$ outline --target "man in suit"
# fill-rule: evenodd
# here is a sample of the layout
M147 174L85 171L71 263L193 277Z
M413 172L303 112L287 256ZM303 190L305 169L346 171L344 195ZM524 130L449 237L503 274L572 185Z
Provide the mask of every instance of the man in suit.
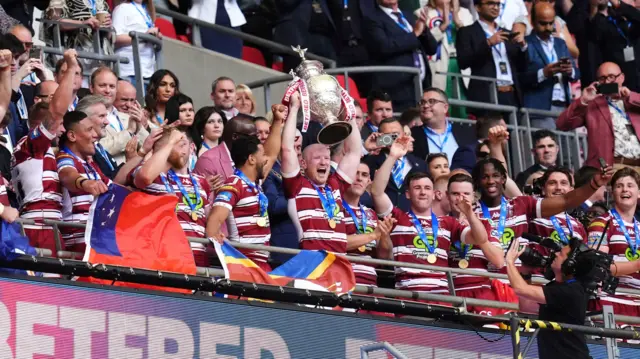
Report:
M394 205L406 211L410 210L410 203L405 195L403 186L404 180L410 173L417 172L428 173L428 167L426 163L423 159L417 157L412 154L413 148L412 140L409 146L409 153L396 163L392 170L392 173L388 182L385 192L388 196ZM383 148L379 154L375 155L369 155L364 158L364 162L369 166L371 176L373 180L376 170L384 163L388 155L388 148ZM383 134L394 134L401 136L404 132L403 127L397 119L390 118L384 120L380 123L379 132Z
M424 91L420 105L420 115L423 125L411 128L411 134L414 140L414 147L413 154L424 161L430 153L446 153L449 163L453 165L453 157L459 146L474 142L473 134L462 126L456 126L447 119L447 113L449 109L449 105L447 95L441 89L435 88L428 88Z
M545 172L548 168L556 166L559 150L559 146L556 140L554 133L546 129L542 129L532 133L532 138L534 146L531 150L534 156L535 163L530 167L516 176L515 181L519 188L522 189L525 187L526 183L530 176L537 172Z
M465 145L459 146L453 157L450 167L451 171L461 169L471 173L477 162L478 161L488 157L481 156L482 151L479 151L481 145L488 137L489 129L498 125L505 126L507 125L501 115L496 113L488 112L482 116L477 118L474 126L475 128L475 140ZM468 133L472 132L468 129L463 133Z
M520 76L524 92L524 107L559 112L564 110L571 101L571 97L569 81L574 81L580 77L574 62L569 53L565 41L551 35L554 31L555 11L551 3L541 2L536 4L533 10L533 33L525 38L528 45L528 60L527 71ZM555 129L555 118L531 115L531 127L550 129Z
M374 64L389 66L406 66L420 69L420 78L424 88L431 86L431 73L425 55L434 55L437 50L437 42L428 29L426 23L426 15L422 14L420 18L416 20L411 13L403 14L398 7L398 0L378 0L378 5L369 17L364 22L366 44ZM400 112L416 105L414 78L413 74L380 72L373 75L373 88L377 88L393 95L393 107Z
M327 0L279 0L275 2L279 14L274 31L274 41L287 45L295 46L299 45L303 48L307 48L308 52L336 60L336 26L331 15ZM287 72L299 65L301 60L298 56L286 55L282 57L284 62L284 71Z
M596 89L596 82L583 89L581 98L573 102L559 117L556 123L558 130L567 131L580 127L585 126L587 130L588 154L586 164L600 169L599 158L603 158L606 163L613 164L615 170L625 166L629 166L640 170L640 140L637 135L640 131L640 94L633 92L623 85L626 77L617 64L610 62L605 62L599 67L597 73L598 84L617 83L620 91L612 95L603 95L598 93Z
M392 98L388 93L378 90L373 90L367 98L368 120L362 127L360 131L362 140L366 141L371 134L378 131L378 127L383 119L393 117L393 111Z
M256 128L252 116L239 114L232 118L225 124L222 136L222 143L215 147L205 152L198 160L195 167L194 172L206 177L213 176L219 176L222 183L230 176L234 173L234 165L230 155L230 150L233 145L233 141L242 136L256 136Z
M517 33L512 34L507 30L499 28L496 20L500 14L501 3L497 0L473 0L480 19L471 25L460 29L456 39L456 48L458 56L458 62L461 69L471 68L471 75L478 76L497 78L497 99L499 104L514 106L519 106L522 102L517 73L524 71L526 67L526 53L527 45L523 34ZM490 82L472 79L469 83L467 94L470 101L482 102L487 103L491 102L490 93Z

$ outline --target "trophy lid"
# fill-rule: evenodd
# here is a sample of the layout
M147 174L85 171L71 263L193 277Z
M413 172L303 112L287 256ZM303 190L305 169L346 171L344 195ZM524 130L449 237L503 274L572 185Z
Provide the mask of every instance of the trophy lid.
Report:
M308 60L305 58L306 48L302 49L299 44L297 47L291 46L294 51L298 53L302 61L296 68L295 71L300 78L307 80L312 77L324 74L323 68L323 64L321 62L314 60Z

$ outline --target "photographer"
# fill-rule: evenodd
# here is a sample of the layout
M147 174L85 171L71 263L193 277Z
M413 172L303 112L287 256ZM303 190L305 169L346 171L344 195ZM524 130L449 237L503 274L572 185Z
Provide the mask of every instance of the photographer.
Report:
M579 265L575 271L570 271L565 263L572 248L568 246L563 247L561 251L555 252L555 257L551 265L551 269L555 275L555 280L550 282L543 287L528 284L520 274L515 262L527 247L520 245L518 241L514 241L507 252L505 260L510 284L518 297L540 303L539 319L577 325L584 325L586 314L588 295L583 279L592 263ZM584 334L573 332L557 332L550 330L541 330L538 335L538 354L540 359L552 358L557 359L565 358L570 359L590 358Z
M640 133L640 94L631 91L626 87L622 86L625 80L625 76L617 64L610 62L606 62L599 66L597 73L597 82L590 85L583 89L581 98L570 105L559 117L556 124L558 130L567 131L583 126L587 128L588 151L587 165L599 168L598 158L602 158L608 163L613 163L616 170L625 166L633 167L637 170L640 169L640 141L637 134Z

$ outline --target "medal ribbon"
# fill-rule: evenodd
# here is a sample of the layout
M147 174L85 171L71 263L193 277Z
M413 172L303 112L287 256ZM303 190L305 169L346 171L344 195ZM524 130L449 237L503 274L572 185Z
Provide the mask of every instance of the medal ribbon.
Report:
M638 222L634 217L633 222L635 234L633 240L632 240L630 235L618 211L615 208L610 210L610 212L613 216L615 220L618 224L626 239L633 256L637 253L637 237L640 232L638 226Z
M433 236L434 240L434 244L432 246L429 242L426 234L419 220L412 210L410 210L409 213L413 224L420 237L427 247L430 254L434 254L437 246L437 237L439 225L437 216L433 212L431 213L432 229Z
M85 170L88 179L93 180L100 180L100 178L93 166L88 163L89 162L84 161L74 154L70 149L66 147L61 147L61 151L70 155L74 158L78 160L82 165ZM92 175L93 173L93 177L92 179Z
M497 237L500 241L504 233L506 221L507 213L507 200L502 196L500 210L500 215L498 223L497 232ZM484 218L488 219L493 227L493 221L489 209L483 201L479 201L482 209L483 217Z
M315 188L320 199L323 207L327 214L329 219L333 219L335 213L336 203L331 189L329 185L324 185L324 194L318 186L311 182L312 186Z
M456 242L455 241L454 246L457 250L459 254L461 259L467 259L468 252L469 252L472 247L472 245L464 245L460 243L462 242Z
M343 205L346 211L349 213L353 220L357 233L362 234L366 233L367 223L367 216L361 203L359 205L361 216L361 223L360 228L358 224L358 219L355 213L348 203L347 202L343 200Z
M196 207L198 203L200 203L201 198L200 196L198 183L191 173L189 171L189 176L193 186L195 193L197 202L193 203L188 195L189 194L186 189L181 182L181 180L173 170L174 169L170 169L167 173L172 181L177 185L183 197L187 202L189 206L192 213L196 211ZM166 189L169 193L174 194L175 192L172 186L170 186L167 179L165 175L161 173L160 176L163 183Z
M569 239L568 239L564 230L561 226L558 220L555 215L550 217L551 222L553 225L561 240L565 245L569 245ZM573 237L573 230L572 223L571 223L569 215L565 212L565 217L570 237Z
M266 195L262 191L259 186L254 183L239 169L235 169L234 174L238 177L254 191L258 194L260 217L266 217L267 215L268 203L268 199Z

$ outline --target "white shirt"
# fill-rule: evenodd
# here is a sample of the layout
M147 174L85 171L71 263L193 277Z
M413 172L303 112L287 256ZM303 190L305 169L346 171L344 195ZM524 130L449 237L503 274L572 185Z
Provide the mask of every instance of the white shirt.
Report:
M425 60L423 55L421 51L417 51L419 60L419 65L421 82L425 78L426 70ZM394 14L394 10L390 8L379 6L381 10L387 14L395 23L398 23L399 21L398 17ZM412 26L406 19L403 14L402 18L402 22L409 31L412 32L413 28ZM397 12L402 13L399 7ZM425 31L429 31L427 28Z
M500 14L496 21L500 27L511 30L515 20L521 16L528 16L528 12L523 0L501 0Z
M493 57L496 70L497 86L503 86L511 85L514 83L513 80L512 72L507 53L506 49L506 45L504 42L499 44L492 47L491 52ZM493 35L497 30L490 30L489 25L484 22L485 21L477 20L485 32L487 38ZM502 73L500 64L504 63L506 67L506 73Z
M112 19L114 28L117 35L128 35L130 31L146 33L149 28L146 22L151 20L147 17L147 13L141 5L131 2L120 4L114 9ZM147 78L151 77L155 69L155 52L152 43L140 42L139 55L143 78ZM132 45L119 48L114 51L118 55L130 59L128 64L120 63L120 77L135 76Z
M550 63L554 63L560 61L556 53L554 46L554 38L551 36L546 42L538 37L545 55ZM557 79L557 80L553 87L552 97L552 101L556 101L567 102L566 95L563 86L563 74L559 73L554 75ZM538 69L538 82L541 83L547 79L544 75L544 68ZM572 78L574 75L574 70L572 70Z
M227 120L227 121L239 114L239 112L235 107L230 110L226 110L222 109L221 111L224 113Z
M427 141L430 154L435 153L446 153L450 165L452 162L453 156L459 147L452 132L451 131L443 147L442 144L445 139L447 132L440 134L436 133L432 130L427 137Z

